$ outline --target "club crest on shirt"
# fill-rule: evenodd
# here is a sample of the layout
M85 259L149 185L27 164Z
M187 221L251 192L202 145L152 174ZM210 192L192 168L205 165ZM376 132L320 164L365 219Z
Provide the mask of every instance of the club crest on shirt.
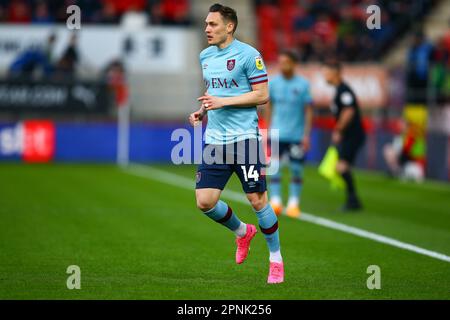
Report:
M255 56L255 60L256 68L259 70L263 70L264 68L264 66L263 61L261 56L257 56L256 58Z
M235 59L231 59L227 60L227 68L230 72L231 71L234 69L235 65Z

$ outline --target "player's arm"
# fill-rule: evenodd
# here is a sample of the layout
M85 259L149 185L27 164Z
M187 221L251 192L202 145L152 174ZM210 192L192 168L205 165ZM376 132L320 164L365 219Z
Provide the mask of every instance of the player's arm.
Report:
M303 140L302 141L304 150L307 151L310 149L310 136L312 128L313 116L313 107L312 103L310 103L305 106L305 125L304 129Z
M355 109L353 107L347 106L349 107L345 107L342 111L335 127L335 131L336 130L341 132L345 130L351 121L355 113Z
M251 85L252 91L238 96L228 97L215 97L208 94L207 93L203 96L197 99L202 102L202 106L207 110L219 109L225 106L248 107L258 105L262 105L267 103L269 99L269 92L268 85L267 81L265 82Z
M193 126L197 126L201 122L207 111L206 112L205 108L201 107L200 109L190 114L188 119L189 119L190 124Z
M270 128L271 124L272 108L272 104L270 98L269 99L264 108L263 112L265 121L268 129Z
M308 151L310 148L310 136L312 128L313 116L313 101L309 82L307 82L306 89L305 94L306 92L305 101L305 107L304 112L305 122L302 142L304 151Z
M335 127L333 132L332 139L334 143L338 143L341 141L342 137L342 133L347 127L351 121L355 113L355 107L350 105L343 108Z

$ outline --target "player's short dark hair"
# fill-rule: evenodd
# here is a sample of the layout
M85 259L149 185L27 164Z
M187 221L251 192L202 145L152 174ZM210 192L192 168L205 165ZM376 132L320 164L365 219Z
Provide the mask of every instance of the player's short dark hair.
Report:
M292 50L284 50L280 52L280 55L283 55L287 57L292 61L295 63L297 63L299 62L299 58L297 54L297 53Z
M234 24L233 33L232 31L233 35L237 28L238 22L237 14L235 10L229 7L217 3L213 5L209 8L209 12L219 12L223 18L225 20Z
M339 60L334 58L331 58L324 61L324 66L328 67L329 68L333 69L339 72L341 71L342 66Z

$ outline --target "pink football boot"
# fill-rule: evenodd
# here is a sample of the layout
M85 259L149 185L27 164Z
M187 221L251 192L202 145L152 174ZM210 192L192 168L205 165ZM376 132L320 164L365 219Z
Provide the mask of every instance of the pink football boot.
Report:
M267 283L272 284L278 283L282 283L284 280L284 266L282 261L281 263L275 262L270 262L270 269L268 278Z
M236 263L239 264L243 263L247 256L250 249L250 243L253 238L256 234L257 230L255 226L251 224L246 224L247 228L245 236L236 238L237 249L236 254Z

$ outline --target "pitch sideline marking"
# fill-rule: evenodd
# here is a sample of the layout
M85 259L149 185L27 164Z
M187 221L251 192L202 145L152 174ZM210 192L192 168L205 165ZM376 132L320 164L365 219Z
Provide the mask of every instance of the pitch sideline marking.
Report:
M308 222L332 229L337 230L381 243L385 244L405 250L413 252L447 262L450 262L450 256L437 252L426 249L391 238L368 231L314 215L303 211L299 219ZM134 164L127 168L122 168L126 173L145 178L158 181L178 187L184 188L193 191L195 186L193 178L192 180L182 176L162 170L147 166L136 164ZM249 204L247 198L241 193L229 190L223 190L222 196L227 199L245 204Z

